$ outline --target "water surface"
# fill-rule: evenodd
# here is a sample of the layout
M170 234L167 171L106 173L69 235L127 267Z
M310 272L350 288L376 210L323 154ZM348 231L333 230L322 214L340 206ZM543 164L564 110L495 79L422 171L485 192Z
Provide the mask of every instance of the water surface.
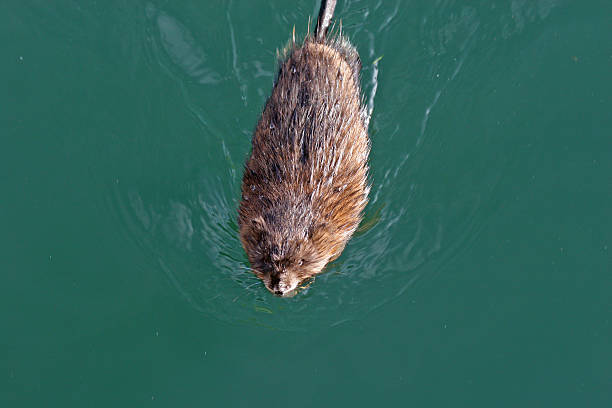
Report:
M612 402L612 232L612 8L607 1L522 0L478 1L345 0L338 3L336 14L361 55L364 101L372 110L371 198L361 227L340 258L294 299L274 299L251 273L238 239L236 219L242 167L250 146L250 135L273 84L276 50L283 47L294 28L302 36L318 6L314 1L200 2L63 0L55 3L6 1L0 5L1 84L0 103L0 225L1 317L0 400L7 406L192 406L198 404L232 406L394 405L439 406L609 406Z

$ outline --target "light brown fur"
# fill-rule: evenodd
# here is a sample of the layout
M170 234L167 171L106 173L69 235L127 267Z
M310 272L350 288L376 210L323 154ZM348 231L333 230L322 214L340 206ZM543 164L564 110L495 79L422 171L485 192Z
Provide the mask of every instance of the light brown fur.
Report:
M290 297L301 282L320 273L328 262L338 257L361 221L361 213L366 205L369 188L367 180L370 143L367 133L368 118L361 100L359 81L360 62L357 52L344 37L338 35L333 38L307 36L302 45L290 44L280 65L277 80L253 135L251 155L245 165L239 214L240 238L255 274L262 279L269 290L278 295Z

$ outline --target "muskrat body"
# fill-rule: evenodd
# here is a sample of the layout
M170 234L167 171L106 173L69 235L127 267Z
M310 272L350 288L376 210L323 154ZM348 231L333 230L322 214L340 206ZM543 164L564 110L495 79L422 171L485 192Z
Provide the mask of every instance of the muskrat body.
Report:
M362 102L359 80L361 64L355 48L340 34L327 37L327 31L336 1L323 0L315 35L308 34L301 46L292 41L285 51L273 89L254 132L251 154L245 165L239 214L240 238L255 274L263 280L268 290L279 296L291 296L299 284L321 272L328 262L338 257L361 221L361 214L368 201L369 186L367 181L370 144L367 132L369 118Z

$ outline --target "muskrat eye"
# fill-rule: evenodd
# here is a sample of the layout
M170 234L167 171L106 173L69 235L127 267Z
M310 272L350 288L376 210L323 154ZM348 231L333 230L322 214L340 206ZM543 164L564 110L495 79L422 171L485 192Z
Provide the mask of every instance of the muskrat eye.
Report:
M300 259L298 262L298 266L302 266L304 262L304 259Z

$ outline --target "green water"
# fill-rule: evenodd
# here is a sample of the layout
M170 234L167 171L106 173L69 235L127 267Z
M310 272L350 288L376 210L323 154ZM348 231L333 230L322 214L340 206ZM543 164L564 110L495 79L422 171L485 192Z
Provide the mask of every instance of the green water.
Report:
M612 3L605 1L535 0L471 1L339 0L337 15L362 56L364 99L373 104L371 169L372 193L362 229L339 258L308 289L291 299L274 299L252 275L237 237L236 212L242 165L249 149L249 137L273 83L276 50L285 44L295 23L297 33L305 33L309 15L317 13L315 1L32 1L3 0L0 4L0 401L1 407L278 406L551 407L611 407L612 397Z

